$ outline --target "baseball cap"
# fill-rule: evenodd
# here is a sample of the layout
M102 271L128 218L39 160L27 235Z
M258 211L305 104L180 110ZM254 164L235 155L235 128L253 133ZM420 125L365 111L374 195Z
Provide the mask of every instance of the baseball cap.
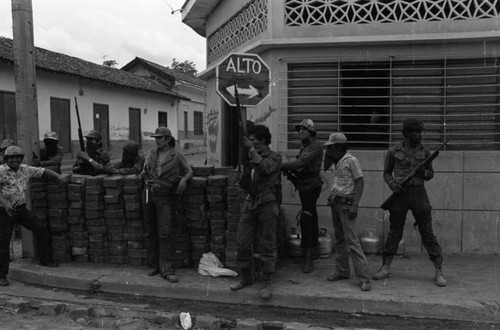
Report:
M170 129L166 127L159 127L155 130L154 134L151 135L151 137L169 136L171 137L172 135Z
M329 140L323 145L326 146L337 144L342 144L347 143L347 139L345 135L342 133L332 133L329 138Z
M44 140L49 139L58 141L56 140L58 140L58 136L56 132L50 131L49 131L44 134Z
M315 128L314 127L314 122L310 119L305 119L301 121L301 123L295 126L295 130L298 131L299 131L301 127L303 127L307 129L312 132L316 132Z
M96 139L101 142L102 136L98 131L94 130L90 130L85 136L87 138L91 138Z

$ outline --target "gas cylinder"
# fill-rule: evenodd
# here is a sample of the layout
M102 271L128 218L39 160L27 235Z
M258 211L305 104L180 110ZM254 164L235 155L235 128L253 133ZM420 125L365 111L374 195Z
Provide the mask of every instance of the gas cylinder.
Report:
M376 234L376 230L373 228L367 228L362 234L360 238L360 242L363 250L365 254L376 254L379 252L380 246L380 240L377 236Z
M292 227L291 229L291 233L289 236L288 241L289 249L289 253L291 257L301 257L305 254L301 246L301 238L299 229L296 227Z
M332 240L329 234L327 234L327 229L325 228L320 228L319 232L318 243L318 256L321 258L327 258L331 256L332 252Z

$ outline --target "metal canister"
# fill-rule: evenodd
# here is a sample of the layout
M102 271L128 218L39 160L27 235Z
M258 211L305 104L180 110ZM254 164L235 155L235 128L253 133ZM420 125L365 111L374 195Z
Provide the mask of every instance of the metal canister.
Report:
M291 257L301 257L305 254L301 246L301 238L299 229L296 227L292 227L291 229L291 233L289 236L288 241L289 249L289 253Z
M363 250L365 254L375 254L379 253L380 247L380 238L378 238L376 234L376 230L373 228L367 228L362 234L360 238L360 242Z
M331 256L332 252L332 240L329 234L327 234L327 229L325 228L320 228L319 232L318 243L318 256L321 258L327 258Z

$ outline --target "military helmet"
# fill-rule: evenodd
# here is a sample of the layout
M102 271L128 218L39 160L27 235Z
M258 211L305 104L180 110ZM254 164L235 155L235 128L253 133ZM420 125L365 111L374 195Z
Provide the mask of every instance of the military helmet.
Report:
M84 136L87 138L92 138L97 140L100 141L102 140L102 134L95 130L91 130Z
M15 144L13 140L9 139L6 139L2 140L0 145L0 149L5 149L11 146L14 146Z
M24 151L20 148L16 146L11 146L7 148L5 152L5 157L14 156L23 156L24 158Z

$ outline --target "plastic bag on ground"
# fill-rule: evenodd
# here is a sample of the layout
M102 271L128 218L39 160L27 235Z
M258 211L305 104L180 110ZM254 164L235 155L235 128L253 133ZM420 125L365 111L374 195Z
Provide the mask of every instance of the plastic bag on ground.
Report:
M190 314L189 312L181 312L180 315L180 322L183 329L189 329L192 327L192 323L191 319Z
M238 274L234 271L226 268L222 268L225 266L221 262L216 255L211 252L203 254L200 260L198 269L198 273L204 276L213 276L211 277L227 276L236 277Z

